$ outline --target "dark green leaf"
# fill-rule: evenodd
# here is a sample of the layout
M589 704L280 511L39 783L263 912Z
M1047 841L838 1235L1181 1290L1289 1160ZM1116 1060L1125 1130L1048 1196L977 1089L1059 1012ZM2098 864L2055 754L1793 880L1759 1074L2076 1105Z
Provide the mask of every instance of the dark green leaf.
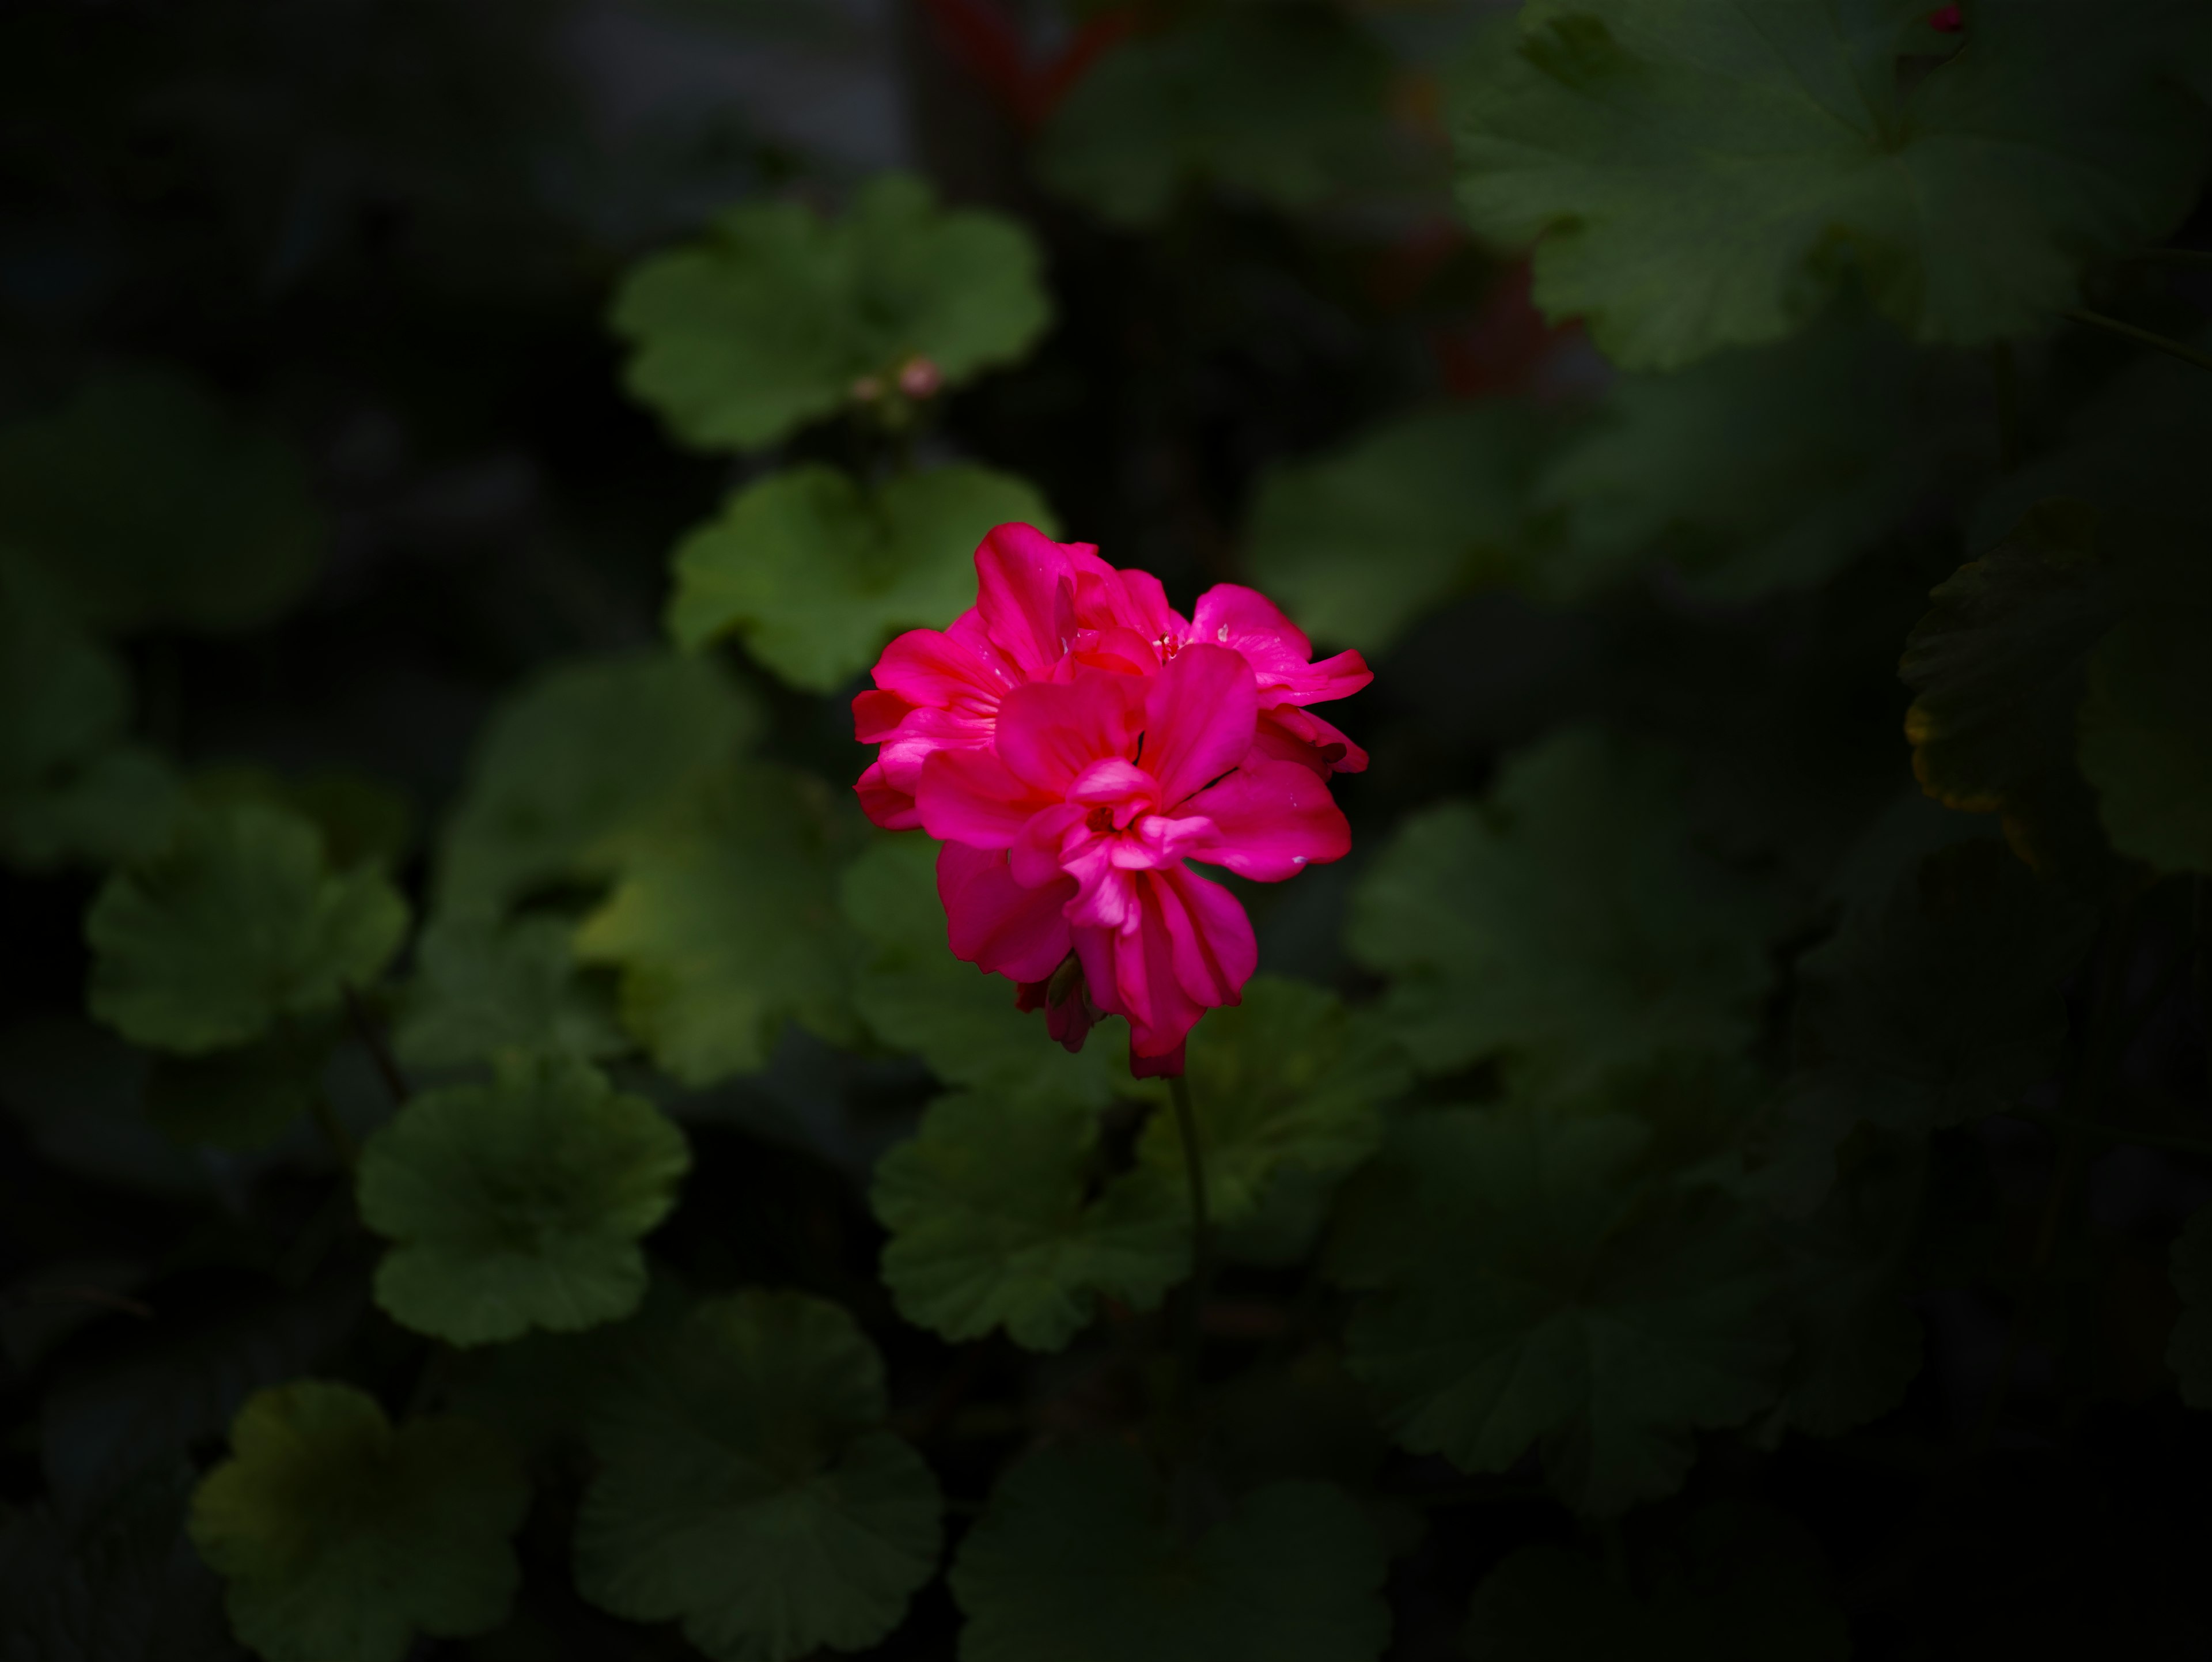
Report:
M965 1662L1036 1662L1042 1657L1085 1658L1085 1662L1373 1662L1389 1641L1391 1614L1381 1594L1387 1562L1382 1545L1356 1501L1331 1484L1290 1481L1258 1488L1210 1524L1171 1525L1163 1485L1136 1451L1112 1443L1031 1455L1001 1481L986 1515L963 1543L949 1579L969 1622L960 1648Z
M1250 519L1249 557L1255 581L1314 636L1374 653L1389 647L1417 617L1461 591L1510 580L1522 572L1520 533L1541 434L1522 408L1499 402L1446 407L1401 417L1340 452L1320 460L1277 467L1263 477Z
M1361 963L1395 977L1382 1012L1423 1069L1439 1073L1504 1053L1553 1069L1589 1070L1674 1049L1732 1050L1745 1039L1770 975L1764 944L1770 910L1756 893L1691 849L1677 769L1663 756L1635 750L1595 731L1571 729L1508 760L1487 805L1451 804L1413 817L1366 874L1355 894L1346 945Z
M162 1055L155 1058L145 1092L145 1117L163 1134L179 1142L244 1151L264 1148L279 1139L324 1094L324 1074L337 1039L333 1023L323 1020L303 1024L283 1023L252 1044L191 1056Z
M979 1093L939 1098L927 1112L916 1137L890 1150L878 1168L871 1198L877 1216L891 1233L882 1261L884 1276L903 1316L954 1341L979 1337L1000 1325L1027 1348L1058 1350L1090 1320L1101 1294L1148 1309L1189 1269L1188 1204L1179 1189L1124 1176L1091 1199L1098 1128L1093 1111L1062 1099L1018 1103Z
M2115 849L2164 872L2212 872L2212 527L2183 533L2177 545L2139 547L2130 615L2090 651L2087 694L2077 717L2078 758L2082 774L2098 794L2100 819Z
M330 870L318 831L298 817L259 804L240 803L191 812L161 854L111 876L86 916L86 934L95 953L88 1001L94 1014L138 1044L193 1056L237 1046L259 1038L283 1018L313 1018L336 1008L344 986L373 983L404 939L407 904L383 874L371 868L338 874Z
M1706 0L1551 0L1485 28L1457 85L1455 111L1462 205L1479 233L1510 244L1536 240L1535 298L1549 316L1583 318L1600 347L1632 368L1675 368L1722 348L1783 339L1854 283L1916 341L1973 345L2045 330L2076 303L2084 262L2159 240L2185 215L2197 192L2209 133L2205 107L2168 76L2174 29L2154 14L2117 33L2097 0L1979 8L1965 50L1909 81L1895 70L1906 26L1925 15L1917 0L1793 0L1749 7L1715 7Z
M1182 186L1201 182L1289 209L1304 208L1346 188L1378 180L1389 167L1389 133L1384 107L1390 79L1390 60L1374 40L1333 12L1319 9L1231 7L1204 11L1191 21L1123 44L1088 70L1056 111L1044 134L1036 165L1044 183L1118 225L1140 227L1164 217Z
M852 1032L846 987L854 947L836 910L830 808L813 779L763 763L737 768L702 794L681 824L669 826L626 858L620 883L576 932L575 948L580 960L619 969L621 1019L662 1068L688 1084L701 1085L763 1066L787 1020L832 1038Z
M352 1386L308 1379L259 1392L245 1405L232 1429L232 1458L203 1481L193 1499L189 1530L195 1546L227 1583L226 1603L234 1632L270 1662L403 1662L417 1632L453 1638L490 1631L505 1620L520 1575L509 1540L529 1508L530 1492L513 1452L494 1434L465 1421L428 1418L394 1429L374 1399Z
M666 1217L690 1158L683 1132L644 1098L615 1093L588 1064L560 1057L504 1057L492 1085L454 1087L418 1094L362 1148L357 1189L362 1221L395 1243L376 1272L377 1303L404 1325L463 1346L514 1338L532 1327L569 1331L619 1319L636 1308L647 1279L640 1239Z
M349 769L325 767L289 777L250 763L202 770L189 781L193 799L204 803L260 802L297 813L318 826L331 865L340 870L369 863L388 869L397 866L410 849L415 835L415 813L407 798L396 788Z
M577 1524L576 1562L579 1587L593 1604L636 1621L681 1621L686 1638L718 1662L793 1662L823 1646L853 1651L872 1646L900 1622L910 1595L933 1574L940 1546L940 1494L927 1465L905 1442L880 1428L886 1407L880 1359L849 1316L836 1306L795 1294L750 1291L699 1305L680 1328L637 1356L624 1384L606 1403L591 1433L599 1464Z
M1627 1591L1587 1554L1551 1546L1523 1547L1490 1571L1475 1594L1466 1631L1466 1650L1478 1662L1581 1662L1599 1658L1633 1662L1848 1662L1853 1647L1817 1541L1790 1517L1765 1507L1724 1501L1704 1508L1667 1537L1654 1551L1641 1594Z
M393 1045L400 1060L411 1067L434 1069L485 1061L502 1052L517 1051L596 1060L621 1053L629 1044L614 1019L611 999L580 977L571 940L574 928L557 917L525 917L502 925L481 916L457 916L435 920L422 932L416 948L416 975L406 989Z
M1011 475L958 465L895 477L871 491L839 470L811 463L769 476L732 495L720 518L690 533L674 553L676 588L668 606L668 627L680 646L695 649L725 635L738 635L754 657L788 683L808 691L829 694L869 666L895 633L911 627L943 627L975 599L975 550L993 527L1016 521L1055 533L1049 510L1031 487Z
M976 210L939 210L928 185L908 174L886 174L865 186L843 219L827 224L798 203L749 203L722 214L703 242L656 256L632 270L615 300L612 325L635 348L626 374L630 392L658 411L678 437L694 447L743 449L763 446L858 398L857 381L874 380L878 398L894 398L897 372L913 357L927 358L948 386L1022 357L1050 320L1034 245L1017 222Z
M0 540L38 559L85 618L101 629L125 630L166 627L225 633L262 624L293 604L313 579L326 532L299 457L281 440L240 424L203 388L163 370L115 371L89 381L59 411L0 429Z

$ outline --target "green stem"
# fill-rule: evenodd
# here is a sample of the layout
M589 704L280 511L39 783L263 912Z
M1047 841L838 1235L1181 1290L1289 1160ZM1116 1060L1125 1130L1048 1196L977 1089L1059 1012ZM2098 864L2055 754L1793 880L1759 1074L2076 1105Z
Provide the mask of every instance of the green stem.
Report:
M2212 355L2162 335L2087 309L2069 308L2063 314L2073 321L2107 331L2140 344L2162 352L2203 369L2212 370Z
M1188 1175L1191 1215L1192 1281L1184 1308L1182 1339L1185 1392L1194 1395L1197 1387L1200 1357L1202 1312L1209 1294L1212 1272L1212 1232L1201 1141L1187 1079L1179 1074L1169 1076L1170 1091Z

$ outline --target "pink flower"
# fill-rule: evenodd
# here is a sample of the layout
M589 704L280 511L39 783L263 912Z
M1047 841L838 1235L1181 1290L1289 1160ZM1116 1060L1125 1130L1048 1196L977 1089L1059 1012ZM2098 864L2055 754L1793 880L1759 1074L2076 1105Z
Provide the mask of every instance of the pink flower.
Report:
M1273 756L1257 741L1267 672L1226 643L1178 641L1155 674L1080 663L1071 640L1066 671L1009 687L999 699L987 741L932 748L919 770L915 810L924 829L942 841L938 878L955 954L1022 984L1024 1008L1045 1005L1053 1036L1079 1048L1093 1008L1127 1018L1138 1075L1180 1072L1185 1037L1206 1008L1235 1003L1257 965L1251 924L1233 895L1184 865L1197 859L1267 882L1348 853L1350 830L1314 767ZM1080 967L1081 988L1066 967L1071 953Z
M1320 776L1364 769L1367 755L1308 706L1349 696L1373 679L1359 654L1351 650L1314 664L1309 639L1262 595L1236 585L1219 585L1202 596L1191 620L1170 607L1157 579L1140 570L1120 571L1099 558L1091 545L1055 543L1026 525L1006 525L993 531L977 549L978 600L945 631L913 630L890 643L874 670L875 688L854 699L855 737L881 748L855 788L872 821L886 829L911 829L921 823L914 801L924 762L936 751L988 747L1003 698L1017 686L1040 682L1066 683L1083 668L1139 677L1153 675L1194 641L1229 648L1243 656L1254 674L1259 709L1253 744L1266 757L1304 764Z

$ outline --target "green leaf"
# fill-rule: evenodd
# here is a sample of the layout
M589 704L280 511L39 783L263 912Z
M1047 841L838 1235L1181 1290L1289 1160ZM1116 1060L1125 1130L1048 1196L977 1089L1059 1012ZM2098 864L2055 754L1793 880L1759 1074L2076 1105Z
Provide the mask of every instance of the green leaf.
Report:
M149 1474L110 1505L79 1519L43 1503L13 1515L0 1507L0 1662L239 1662L221 1608L221 1587L191 1551L182 1532L188 1473L180 1464Z
M876 840L845 873L840 884L842 915L865 943L854 983L854 1008L870 1030L887 1044L917 1054L941 1081L1017 1105L1063 1102L1096 1109L1116 1094L1134 1095L1146 1090L1128 1073L1121 1019L1109 1017L1074 1056L1048 1038L1042 1016L1017 1010L1009 983L952 956L934 876L937 844L925 836L911 835Z
M1246 983L1241 1004L1212 1011L1190 1036L1186 1062L1213 1221L1230 1230L1258 1216L1286 1172L1337 1178L1364 1160L1382 1141L1382 1105L1404 1093L1413 1081L1403 1060L1383 1036L1351 1017L1332 995L1301 983L1262 975ZM1167 1195L1182 1196L1188 1184L1182 1145L1171 1114L1155 1113L1138 1143L1139 1169L1153 1174Z
M2205 665L2212 648L2212 532L2196 530L2171 547L2154 540L2142 550L2130 612L2088 654L2087 696L2077 715L2078 758L2082 774L2097 793L2100 819L2115 849L2164 872L2212 873L2212 677Z
M585 919L574 939L579 959L619 969L621 1019L659 1067L686 1084L702 1085L763 1066L787 1020L834 1038L851 1032L845 988L854 947L836 910L831 818L817 781L769 764L755 763L733 770L701 795L686 823L670 828L628 858L622 879L603 905Z
M1339 1261L1339 1273L1380 1288L1354 1312L1346 1361L1401 1442L1415 1453L1440 1453L1468 1472L1504 1471L1540 1445L1551 1482L1578 1511L1604 1515L1672 1491L1690 1465L1694 1431L1740 1424L1771 1401L1787 1346L1779 1319L1778 1273L1766 1245L1740 1206L1719 1188L1660 1181L1646 1171L1656 1133L1627 1115L1516 1108L1494 1112L1448 1109L1418 1116L1395 1131L1375 1178L1388 1202L1373 1209L1363 1260Z
M1528 491L1542 435L1521 405L1497 402L1449 406L1403 416L1320 460L1278 466L1261 477L1249 524L1248 558L1255 581L1314 636L1376 653L1389 646L1422 614L1458 593L1511 578L1521 571L1519 545Z
M830 694L872 664L891 636L907 628L945 626L975 600L975 550L993 527L1015 521L1057 534L1048 508L1029 484L1010 475L960 464L894 478L866 491L848 474L819 464L805 464L767 477L732 494L718 519L687 534L673 556L676 587L666 612L669 630L679 645L693 650L730 633L740 636L753 656L789 684L808 691Z
M645 1098L616 1093L587 1063L552 1056L503 1058L492 1085L452 1087L417 1095L369 1140L362 1154L356 1189L363 1222L394 1242L375 1275L377 1303L404 1325L465 1347L513 1338L534 1327L568 1332L622 1318L636 1308L647 1283L641 1239L667 1216L690 1158L684 1133Z
M1257 1488L1206 1525L1171 1527L1164 1488L1139 1452L1117 1443L1094 1443L1031 1455L1001 1480L985 1516L963 1543L949 1579L969 1622L960 1641L963 1662L1033 1662L1046 1657L1084 1658L1088 1662L1373 1662L1390 1636L1390 1610L1381 1596L1387 1562L1383 1547L1358 1505L1334 1485L1295 1481Z
M1595 1069L1672 1049L1733 1050L1747 1038L1770 973L1764 942L1769 909L1755 892L1692 849L1677 770L1669 760L1583 728L1563 732L1509 759L1486 806L1452 803L1411 817L1354 892L1346 945L1363 965L1395 978L1381 1011L1424 1071L1444 1072L1503 1053L1551 1068Z
M509 1540L529 1508L530 1492L514 1453L493 1434L463 1420L426 1419L394 1429L374 1398L349 1385L307 1379L256 1393L232 1427L232 1457L203 1481L193 1499L189 1531L204 1559L228 1582L227 1605L234 1632L269 1662L403 1662L416 1633L454 1638L489 1632L504 1621L520 1576Z
M180 1143L244 1151L264 1148L279 1139L324 1094L323 1077L337 1041L335 1023L325 1020L307 1023L283 1022L248 1045L189 1056L161 1055L153 1060L143 1102L147 1118L158 1130Z
M882 1272L902 1316L955 1342L976 1338L1003 1324L1016 1342L1031 1349L1058 1350L1090 1321L1101 1294L1149 1309L1189 1270L1188 1214L1182 1191L1124 1175L1092 1199L1099 1126L1092 1111L1063 1099L1018 1103L977 1093L940 1098L930 1105L915 1137L889 1150L878 1166L871 1197L876 1215L890 1232Z
M1486 1662L1580 1662L1595 1657L1709 1662L1847 1662L1852 1653L1848 1623L1838 1607L1819 1543L1800 1524L1773 1508L1738 1501L1722 1501L1703 1508L1668 1532L1656 1548L1633 1593L1585 1553L1547 1544L1520 1548L1492 1569L1477 1589L1464 1635L1467 1653Z
M2025 855L2045 868L2057 863L2066 791L2073 781L2074 716L2084 692L2086 654L2119 615L2122 594L2101 552L2096 513L2079 502L2055 500L2036 504L2001 542L1931 591L1932 606L1907 638L1899 673L1917 695L1905 721L1916 775L1928 793L1948 807L1972 813L2000 812L2008 836Z
M2212 1206L2194 1212L2170 1250L2171 1278L2185 1307L2168 1342L2167 1361L2179 1381L2181 1399L2191 1407L2212 1409Z
M1892 534L1896 524L1941 476L1955 443L1917 408L1914 355L1887 331L1839 320L1773 348L1727 353L1674 375L1624 375L1608 390L1599 423L1547 467L1535 492L1536 507L1558 513L1565 527L1565 547L1533 572L1539 591L1575 599L1650 556L1671 560L1695 592L1730 602L1820 583Z
M710 661L667 652L581 660L557 666L511 695L491 716L477 744L467 790L451 819L441 845L434 913L441 917L463 911L496 916L533 890L567 882L604 880L617 874L625 852L689 801L703 780L718 774L758 735L763 722L757 707Z
M97 628L118 630L174 627L220 634L256 627L289 607L314 578L326 532L300 457L283 441L240 423L203 388L163 370L114 371L88 381L59 410L0 429L0 541L31 555L66 592L74 608Z
M1182 186L1200 182L1293 210L1387 175L1392 166L1385 105L1391 78L1390 58L1372 38L1332 12L1316 9L1232 7L1203 12L1192 21L1118 46L1087 70L1052 115L1036 156L1039 177L1053 191L1082 202L1117 226L1143 227L1164 218Z
M289 778L255 764L235 764L199 770L190 780L191 797L201 803L259 802L300 814L318 826L332 867L343 870L369 863L388 869L397 867L410 849L415 835L415 812L406 796L394 788L352 770L334 767L313 770Z
M697 447L744 449L763 447L848 405L863 377L890 381L910 358L927 358L949 387L1024 356L1051 318L1034 242L1015 221L983 210L938 209L929 186L908 174L885 174L860 189L844 218L827 224L798 203L744 204L718 217L705 241L654 256L629 272L613 303L612 326L634 349L625 375L629 392L658 412L679 440Z
M373 982L402 943L409 922L406 904L387 880L374 868L333 874L313 825L262 805L242 803L190 813L161 854L116 874L104 885L86 917L86 935L95 953L88 1001L94 1014L137 1044L194 1056L251 1043L285 1017L311 1018L337 1008L343 987Z
M1782 1171L1774 1176L1775 1192L1790 1209L1808 1209L1827 1188L1835 1146L1859 1123L1917 1135L2015 1107L2024 1091L2057 1071L2069 1028L2063 989L2089 944L2096 914L2031 871L1994 839L1977 839L1940 849L1906 871L1887 894L1868 897L1848 910L1835 936L1800 961L1792 1036L1794 1069L1787 1099Z
M1717 8L1706 0L1548 0L1482 30L1455 90L1461 204L1480 234L1510 244L1536 240L1535 300L1550 317L1584 319L1598 346L1629 368L1676 368L1722 348L1782 340L1852 285L1917 342L1974 345L2043 331L2079 298L2084 263L2159 240L2193 203L2206 155L2206 110L2167 75L2174 33L2165 19L2139 18L2118 33L2097 0L1981 8L1962 51L1912 78L1895 69L1906 27L1925 14L1916 0L1805 0Z
M580 977L571 940L573 926L554 917L523 917L503 925L479 916L457 916L434 920L416 944L416 975L406 989L393 1043L399 1059L410 1067L435 1070L486 1060L507 1050L599 1060L623 1052L629 1044L614 1019L611 999Z
M901 1621L909 1598L933 1573L940 1545L941 1495L928 1467L908 1445L881 1428L886 1408L881 1361L849 1316L835 1306L796 1294L749 1291L699 1305L679 1330L643 1353L591 1431L599 1466L579 1516L575 1552L578 1587L592 1604L635 1621L681 1621L686 1639L718 1662L793 1662L820 1647L862 1650L882 1640Z
M164 840L179 802L176 780L166 762L127 740L133 698L126 669L116 654L94 642L68 614L47 579L22 562L0 555L0 858L36 872L73 861L108 864L151 853Z

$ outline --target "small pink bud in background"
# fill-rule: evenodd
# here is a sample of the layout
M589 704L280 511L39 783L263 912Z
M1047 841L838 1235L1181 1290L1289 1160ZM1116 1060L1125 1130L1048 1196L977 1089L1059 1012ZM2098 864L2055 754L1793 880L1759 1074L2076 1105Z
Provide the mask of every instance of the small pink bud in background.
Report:
M862 404L872 403L882 398L884 388L882 382L877 376L866 375L854 379L850 388L850 396L854 401Z
M1943 6L1929 15L1928 20L1929 26L1938 33L1961 33L1966 26L1960 5L1954 3Z
M897 382L900 391L910 399L920 400L933 397L941 388L943 382L942 374L933 362L925 356L917 356L908 360L898 371Z

